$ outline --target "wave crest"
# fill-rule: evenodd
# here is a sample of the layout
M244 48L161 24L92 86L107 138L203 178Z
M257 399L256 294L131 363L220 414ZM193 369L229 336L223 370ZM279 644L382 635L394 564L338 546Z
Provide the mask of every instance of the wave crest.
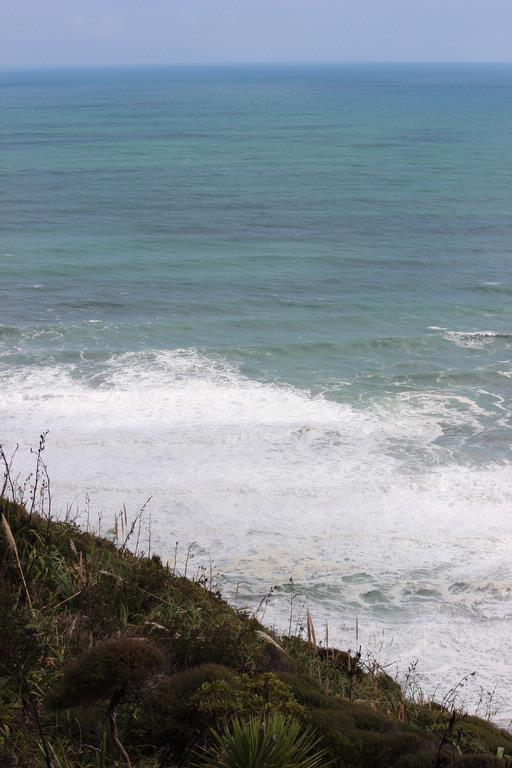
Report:
M445 340L453 342L456 346L467 348L480 349L494 342L498 341L507 345L512 344L512 334L508 333L491 331L477 331L473 332L449 331L444 334Z

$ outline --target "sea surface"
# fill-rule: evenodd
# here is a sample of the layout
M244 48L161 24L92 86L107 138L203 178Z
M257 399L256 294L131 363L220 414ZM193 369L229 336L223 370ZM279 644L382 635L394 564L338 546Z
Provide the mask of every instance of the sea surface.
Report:
M8 452L20 443L16 471L28 473L40 432L49 430L46 453L52 484L54 510L90 507L90 516L106 525L124 502L133 515L149 496L153 550L172 562L176 545L181 569L188 544L195 543L189 573L210 557L227 598L254 611L281 629L300 626L309 606L320 638L328 622L329 642L372 652L401 675L416 658L420 685L440 698L465 675L477 672L460 691L473 708L491 692L502 723L512 718L512 418L512 66L300 66L296 65L0 73L0 440Z

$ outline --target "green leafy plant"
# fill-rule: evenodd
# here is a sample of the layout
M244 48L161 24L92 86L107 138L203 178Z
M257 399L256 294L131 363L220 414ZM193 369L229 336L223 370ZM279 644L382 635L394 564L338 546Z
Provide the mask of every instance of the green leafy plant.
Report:
M213 731L214 742L212 746L203 750L198 761L194 764L195 768L319 768L328 764L326 750L319 747L320 740L311 728L303 729L299 721L294 718L276 712L265 719L258 717L245 721L236 719L222 732Z
M229 680L225 679L211 682L205 682L193 698L198 712L207 715L209 719L218 722L241 716L267 716L274 712L292 716L303 719L305 712L304 707L297 702L290 687L273 673L264 673L257 677L253 677L247 674L238 675Z

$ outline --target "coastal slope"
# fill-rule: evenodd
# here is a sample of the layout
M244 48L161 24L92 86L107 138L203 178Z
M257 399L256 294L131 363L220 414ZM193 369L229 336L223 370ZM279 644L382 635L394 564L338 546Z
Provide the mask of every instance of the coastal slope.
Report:
M342 768L456 766L506 766L512 750L512 737L486 720L468 716L450 700L439 704L402 688L373 660L362 660L360 653L321 647L316 641L314 627L309 620L306 639L299 636L278 637L249 614L231 607L216 590L210 575L201 570L193 581L161 562L159 558L129 551L137 528L126 524L125 535L114 542L82 530L76 523L53 520L5 498L0 503L0 766L76 768L128 765L139 768L214 764L215 750L236 722L243 729L251 723L274 729L280 722L308 736L318 764Z

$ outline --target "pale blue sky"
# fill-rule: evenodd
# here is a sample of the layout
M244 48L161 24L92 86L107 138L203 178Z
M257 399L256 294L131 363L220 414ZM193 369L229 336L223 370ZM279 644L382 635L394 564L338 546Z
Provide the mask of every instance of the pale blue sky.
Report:
M62 66L185 63L255 61L510 61L512 57L512 0L0 0L0 69L11 68Z

